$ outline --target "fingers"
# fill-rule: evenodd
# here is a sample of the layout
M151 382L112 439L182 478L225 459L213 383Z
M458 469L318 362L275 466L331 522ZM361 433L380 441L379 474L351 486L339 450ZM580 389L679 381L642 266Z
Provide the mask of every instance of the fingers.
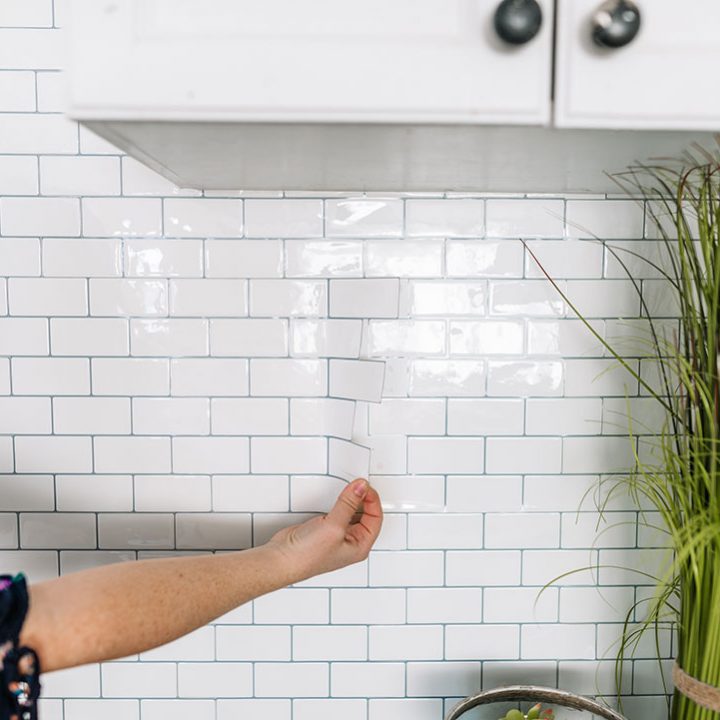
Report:
M383 519L383 513L380 498L377 492L372 487L368 487L364 502L363 513L358 523L354 525L350 528L349 533L355 540L368 550L374 544L381 530Z
M369 486L366 479L358 478L346 486L340 494L334 506L329 512L327 516L327 520L344 528L350 525L354 516L362 507L363 501L368 493Z

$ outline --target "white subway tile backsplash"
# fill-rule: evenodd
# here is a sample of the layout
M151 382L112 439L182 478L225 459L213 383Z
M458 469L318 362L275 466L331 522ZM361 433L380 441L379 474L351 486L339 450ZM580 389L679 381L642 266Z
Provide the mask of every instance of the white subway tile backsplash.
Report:
M404 698L400 699L370 699L368 720L434 720L442 715L442 701L438 699L425 699Z
M172 663L154 663L150 674L142 663L113 662L101 665L103 697L177 697L177 666Z
M0 238L0 275L17 276L40 276L40 244L38 238Z
M16 475L0 475L0 511L49 511L54 509L54 499L53 478L49 475L25 475L22 479L22 483L18 483Z
M247 315L246 282L237 280L225 280L193 279L177 280L173 279L169 281L170 314L177 316L232 317Z
M404 587L415 586L435 586L443 584L444 566L443 552L420 551L410 552L385 551L373 553L370 558L370 584L380 586L400 586Z
M600 475L630 466L623 373L604 372L614 362L545 278L523 240L601 335L637 358L640 301L613 252L621 253L655 311L672 313L656 270L624 250L659 259L651 224L636 201L602 197L444 194L265 193L182 190L63 115L59 27L68 20L62 0L9 0L0 9L0 182L0 571L26 571L32 580L142 557L223 551L261 544L279 529L327 511L348 478L368 474L386 509L384 528L370 559L251 602L182 640L131 659L47 677L43 711L53 720L84 720L89 717L305 720L345 715L352 720L437 720L459 696L511 682L557 685L593 694L592 679L599 667L602 693L612 693L604 653L623 631L618 619L649 581L636 573L587 566L661 564L660 536L637 528L637 514L626 492L612 498L600 523ZM659 414L633 380L628 385L634 421L657 429ZM661 689L642 663L627 675L651 702ZM645 642L637 656L649 660L656 651ZM642 374L653 382L652 367L643 361ZM582 567L543 591L546 582Z
M383 279L357 280L350 279L346 280L332 280L329 284L329 312L332 317L368 317L391 318L398 316L399 308L399 293L400 287L398 279Z
M439 473L462 474L484 472L484 443L482 439L470 438L410 438L408 445L408 470L412 473L428 474Z
M564 204L563 200L543 199L488 199L486 206L486 232L488 237L515 238L540 237L561 237L565 236L564 223Z
M35 76L33 72L27 71L7 71L0 73L0 110L4 112L32 112L36 109L35 88ZM6 193L3 188L3 194L24 194L15 192L11 189ZM6 162L13 159L5 158L0 161L0 168ZM35 160L30 158L18 158L22 160ZM37 193L37 180L34 187ZM33 163L37 170L37 163ZM19 178L21 185L23 180ZM37 171L34 176L37 178Z
M170 439L163 437L94 437L94 463L96 472L103 473L170 472Z
M172 359L170 365L170 371L172 383L172 396L240 396L247 395L249 391L248 361L239 359L226 359L208 358L206 359Z
M260 624L304 624L327 624L329 620L329 591L325 589L306 589L291 588L277 591L254 600L254 622Z
M342 588L331 590L331 623L336 624L358 624L362 625L379 624L400 624L405 622L406 614L406 593L405 589L389 588L369 588L347 589Z
M137 356L200 356L207 355L209 343L208 321L204 319L135 319L130 321L130 334L131 354Z
M120 241L116 239L84 239L44 238L42 244L42 260L43 272L44 276L69 277L87 276L92 277L111 277L120 276L122 272L122 250ZM99 280L91 282L103 283L105 281Z
M295 698L328 696L329 690L328 667L327 663L255 663L255 696L260 697L285 697L289 696Z
M288 480L286 476L279 475L245 476L219 475L212 478L212 494L213 510L224 512L231 511L262 512L280 512L288 510Z
M477 237L482 236L484 229L484 200L466 199L443 200L439 199L412 199L405 202L405 213L406 231L409 236L417 236L426 237L435 235L445 237Z
M524 281L515 281L493 282L490 286L490 314L495 315L548 316L562 316L565 311L565 303L557 292L546 280L526 280Z
M40 190L43 195L83 195L87 196L98 195L104 196L120 194L120 159L115 157L61 156L47 156L40 158Z
M293 437L273 438L253 437L251 441L251 470L255 473L287 473L310 474L323 473L327 472L327 441L323 438L297 438Z
M470 549L483 547L483 524L482 519L473 514L464 515L447 513L433 514L416 514L409 518L407 535L408 549Z
M73 548L94 548L96 544L96 526L94 514L64 513L55 512L51 514L43 513L36 514L30 513L21 513L20 519L21 546L25 549L40 549L56 547Z
M141 700L141 717L145 720L161 720L170 716L179 720L213 720L215 713L214 702L207 700Z
M299 280L263 280L255 279L250 281L249 295L250 315L260 317L269 317L318 316L327 314L327 293L325 281Z
M358 688L362 688L363 693L376 697L404 697L405 685L405 666L401 663L338 663L331 664L331 690L333 695L339 697L354 697L361 693Z
M79 200L75 198L51 198L8 197L0 199L0 231L5 236L28 236L51 235L67 236L71 237L80 235L80 211ZM2 123L0 116L0 128Z
M309 397L327 395L328 380L327 362L319 360L261 359L255 358L250 361L250 394L258 396Z
M78 511L95 512L125 512L133 510L133 484L131 475L57 475L55 481L55 488L57 499L57 507L58 511L74 512Z
M291 701L287 699L270 700L266 699L253 699L251 700L221 700L217 702L218 713L217 720L232 720L236 718L245 716L254 717L261 717L265 720L291 720Z
M0 117L0 153L18 154L59 153L75 154L78 150L78 139L77 124L66 119L63 115L47 114L3 113ZM28 68L21 63L24 52L15 44L20 35L19 31L0 30L0 65L8 68L9 62L4 59L12 53L13 62L20 68ZM22 203L15 208L17 212L28 212L31 207L38 210L42 207L47 210L71 206L74 210L72 214L72 225L79 220L79 202L75 199L70 203L46 202ZM31 39L37 47L48 51L48 55L56 50L46 32L32 33L23 32L25 40ZM69 217L61 213L54 218L69 221ZM26 46L25 52L34 50L33 46ZM4 229L3 234L10 234Z
M163 209L163 224L165 234L170 237L203 237L224 238L241 236L243 231L243 214L242 201L238 200L214 199L184 199L165 199Z
M203 548L227 550L240 550L250 548L252 544L251 516L247 514L240 515L236 514L199 513L193 512L186 514L177 514L176 519L176 548L181 549Z
M173 471L179 473L247 473L249 468L249 446L247 438L225 437L174 437L172 441L172 461Z
M379 320L371 320L368 327L367 340L368 354L373 357L385 357L394 355L405 356L430 356L444 354L446 346L446 326L444 321L420 320L395 320L391 321Z
M593 240L580 241L574 240L540 240L527 242L526 267L526 277L541 278L548 276L554 280L569 278L580 278L585 279L602 277L604 248L602 244Z
M92 360L92 393L98 395L138 396L153 395L165 395L169 394L170 382L169 361L165 359L150 359L122 358L118 359L100 358ZM80 360L64 360L65 363L82 363Z
M138 280L115 279L89 279L89 292L90 314L96 316L168 316L168 282L164 280Z
M208 239L205 245L205 261L207 277L226 278L273 278L282 276L283 256L283 247L280 240L248 240L238 241L212 240Z
M83 231L86 235L102 237L124 236L122 237L158 236L162 234L162 220L160 200L154 199L106 198L83 198L82 203Z
M140 720L139 700L78 699L69 699L64 701L65 720L86 720L90 717L100 715L107 720Z
M599 431L602 412L603 401L599 398L572 398L550 399L534 398L526 400L526 434L531 435L562 435L591 434Z
M199 662L193 663L187 662L178 665L178 694L182 697L195 697L202 696L210 698L216 698L246 696L250 697L252 693L253 677L253 666L249 663L241 663L229 662L217 663ZM210 713L209 718L215 718L214 714Z
M486 625L454 625L446 629L445 656L448 660L502 660L515 659L519 658L520 633L518 625L484 624Z
M52 355L61 356L123 356L129 354L128 322L124 319L70 318L52 318L50 324L50 347Z
M486 465L488 473L509 473L513 474L534 472L541 473L553 473L560 472L562 457L561 439L557 438L494 438L487 438L486 445L487 460Z
M38 191L38 172L36 159L31 156L0 156L0 193L7 196L18 195L36 195ZM3 94L8 90L3 85L4 74L0 72L0 110L7 97Z
M488 511L495 511L499 512L519 510L522 504L522 491L523 481L520 476L500 475L502 476L459 476L449 477L447 481L446 504L447 510L452 512L463 511L473 512Z
M88 395L90 391L90 375L89 360L81 358L20 358L12 358L13 392L22 395Z
M21 473L45 473L49 472L72 473L84 473L92 471L93 457L91 441L90 437L36 436L17 436L14 441L15 455L15 471Z
M357 277L362 274L363 260L363 245L360 241L324 240L290 240L285 243L286 259L286 277Z
M486 384L486 370L485 363L481 360L414 360L410 369L410 380L409 395L414 396L449 396L484 396Z
M263 398L219 399L212 399L212 433L218 435L250 435L254 434L269 435L287 435L289 426L289 402L287 398ZM143 410L138 410L140 416ZM196 414L191 412L190 417Z
M512 588L486 588L484 595L484 610L483 619L485 623L522 623L527 621L542 622L558 622L558 588L545 588L528 587L520 588Z
M560 518L559 514L527 513L499 514L488 514L485 523L485 547L489 549L514 548L524 549L535 548L558 548L560 543Z
M643 234L643 212L642 207L636 200L568 200L566 207L566 231L569 236L583 238L592 237L606 239L626 239L641 238Z
M301 699L293 701L293 712L295 720L331 720L339 715L348 720L363 720L367 717L366 700L362 699L334 699Z
M47 318L0 318L0 352L9 355L49 355L49 335Z
M201 277L203 270L203 243L199 240L157 240L129 239L124 242L125 254L124 260L125 274L132 277L152 276L169 277Z
M360 353L362 330L361 320L293 319L290 326L291 344L290 353L294 356L313 356L351 358L357 358Z
M131 421L130 402L129 398L79 397L55 397L53 401L53 410L52 414L54 433L59 434L79 435L86 434L128 435L131 431Z
M442 240L402 240L400 241L367 241L365 247L365 273L367 277L430 277L442 275L444 245Z
M489 551L448 551L446 561L446 585L451 586L492 586L519 585L521 576L521 554L519 550L493 550Z
M216 627L216 656L219 661L258 661L289 660L291 655L291 632L289 627L220 626Z
M322 200L306 200L300 199L282 200L248 199L245 203L246 236L253 238L321 237L323 233L323 205Z
M471 355L476 356L499 355L513 355L522 354L524 346L524 323L514 321L454 321L449 323L449 351L451 355Z
M133 432L138 435L207 435L210 431L210 407L209 400L200 398L135 398L133 402L132 420L133 424Z
M169 514L129 513L114 513L98 515L98 547L106 549L127 549L134 550L167 549L173 547L174 537L173 516Z
M524 251L522 243L518 240L505 240L501 241L489 240L448 240L446 247L446 267L448 277L469 278L505 277L512 278L518 278L523 276L523 263Z
M325 234L330 237L400 237L403 229L403 203L400 199L368 198L347 198L349 199L331 200L325 200Z
M211 354L217 356L239 357L266 356L284 356L288 354L288 319L219 319L210 321L210 342Z
M488 395L508 397L561 396L564 378L564 367L562 362L556 361L509 361L493 360L488 363L488 374L487 385Z
M10 314L15 315L47 316L54 315L86 315L88 310L86 281L79 279L14 278L8 282L9 306Z

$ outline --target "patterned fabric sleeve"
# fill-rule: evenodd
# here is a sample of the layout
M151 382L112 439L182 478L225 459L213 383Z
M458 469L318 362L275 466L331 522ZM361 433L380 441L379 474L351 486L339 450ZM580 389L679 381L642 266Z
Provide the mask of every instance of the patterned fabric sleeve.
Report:
M40 694L39 672L40 668L36 653L29 648L19 646L19 635L28 610L28 591L24 575L12 576L0 576L0 720L37 720L37 700Z

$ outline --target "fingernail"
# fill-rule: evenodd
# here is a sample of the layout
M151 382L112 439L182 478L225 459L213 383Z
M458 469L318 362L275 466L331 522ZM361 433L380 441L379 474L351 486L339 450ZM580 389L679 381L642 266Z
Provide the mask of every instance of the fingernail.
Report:
M354 494L359 497L362 498L367 494L368 486L367 480L362 479L355 481L353 489Z

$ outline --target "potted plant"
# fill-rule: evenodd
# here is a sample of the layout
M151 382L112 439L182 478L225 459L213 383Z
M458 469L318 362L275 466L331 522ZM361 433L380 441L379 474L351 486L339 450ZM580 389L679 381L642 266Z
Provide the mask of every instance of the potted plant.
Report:
M605 497L626 486L640 509L649 507L660 516L672 552L656 589L638 629L630 625L636 606L629 610L617 660L618 696L622 695L622 665L644 633L673 626L677 633L677 650L673 675L675 687L670 713L673 720L720 720L720 453L720 224L720 152L697 148L678 161L637 165L614 177L623 189L646 205L649 221L657 233L662 258L656 261L605 242L608 251L623 266L639 295L648 330L644 339L643 363L655 366L656 379L638 370L582 316L568 296L549 275L545 275L595 337L658 404L665 418L661 433L642 442L652 446L639 453L635 428L643 421L630 419L629 430L636 462L627 475L614 480ZM646 262L666 284L667 298L676 302L678 321L672 325L654 318L639 282L633 277L629 266L637 261Z

